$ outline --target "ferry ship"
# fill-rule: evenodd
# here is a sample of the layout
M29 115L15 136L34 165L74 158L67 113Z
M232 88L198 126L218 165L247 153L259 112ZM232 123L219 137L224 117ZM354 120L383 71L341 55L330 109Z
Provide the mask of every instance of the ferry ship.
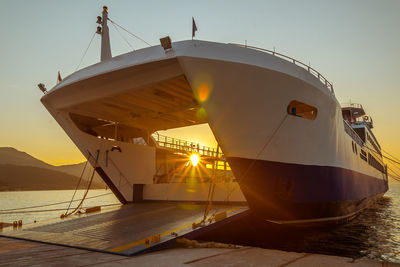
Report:
M172 42L169 37L160 39L160 44L114 57L111 56L107 22L108 11L105 7L98 32L102 37L101 62L75 72L64 79L42 97L41 101L47 109L110 187L122 203L148 200L203 201L207 199L207 187L200 183L191 192L201 192L190 195L187 183L180 190L170 183L163 183L163 177L168 177L182 153L168 154L156 139L157 131L208 123L235 178L222 186L239 184L241 192L236 191L235 201L244 201L243 195L253 213L262 219L276 223L295 224L340 221L352 218L386 192L388 188L386 167L383 162L380 146L372 131L373 124L361 105L352 104L341 106L335 96L332 84L316 70L294 59L276 52L243 45L227 44L195 40ZM212 160L219 157L218 152L203 149L202 154ZM226 200L228 194L222 189L216 195L217 201Z

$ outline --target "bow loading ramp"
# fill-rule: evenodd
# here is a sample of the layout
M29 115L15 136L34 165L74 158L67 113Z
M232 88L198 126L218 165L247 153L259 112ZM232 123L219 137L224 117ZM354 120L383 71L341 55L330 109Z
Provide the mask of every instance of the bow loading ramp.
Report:
M168 247L174 244L177 238L182 237L190 239L195 239L200 235L225 225L230 222L242 218L248 214L248 208L244 205L213 205L209 212L210 216L201 225L207 205L186 203L166 202L142 202L122 206L120 209L73 219L63 220L41 225L35 224L27 225L20 228L5 228L0 234L2 236L68 246L129 256L149 251Z
M232 195L232 191L226 192L217 186L234 184L231 172L222 153L216 150L181 140L158 135L153 137L158 150L163 150L164 154L185 159L179 161L186 167L187 154L196 153L202 156L202 163L211 165L212 169L202 168L196 172L200 177L201 183L196 183L195 188L204 191L209 190L209 196L199 194L201 198L190 201L143 199L141 201L123 205L119 208L90 215L75 215L71 218L52 220L51 222L37 223L20 227L11 227L0 229L0 236L10 237L86 249L129 256L149 251L168 247L174 245L177 238L195 239L205 233L221 228L227 224L245 217L249 212L246 202L240 191L236 192L237 196ZM155 176L159 182L153 186L164 185L164 197L171 189L176 195L180 187L186 188L186 179L195 178L191 172L176 172L174 168L170 175ZM174 177L180 181L170 182ZM222 179L229 182L217 182Z

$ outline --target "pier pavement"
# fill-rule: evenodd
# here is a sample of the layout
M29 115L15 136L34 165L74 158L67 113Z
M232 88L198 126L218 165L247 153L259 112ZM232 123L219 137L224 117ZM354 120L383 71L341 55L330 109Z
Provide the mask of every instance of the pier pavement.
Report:
M354 259L343 257L314 254L289 252L251 247L225 248L188 248L176 247L136 256L125 256L49 244L4 237L0 237L0 266L90 266L94 265L99 266L281 266L322 266L326 267L331 266L351 267L362 266L400 266L400 264L386 262L382 262L366 259Z

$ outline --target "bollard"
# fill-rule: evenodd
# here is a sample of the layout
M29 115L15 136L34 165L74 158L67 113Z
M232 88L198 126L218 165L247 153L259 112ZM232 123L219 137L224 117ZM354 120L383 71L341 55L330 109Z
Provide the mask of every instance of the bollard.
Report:
M94 206L96 207L86 208L85 212L88 213L96 212L101 211L101 206Z

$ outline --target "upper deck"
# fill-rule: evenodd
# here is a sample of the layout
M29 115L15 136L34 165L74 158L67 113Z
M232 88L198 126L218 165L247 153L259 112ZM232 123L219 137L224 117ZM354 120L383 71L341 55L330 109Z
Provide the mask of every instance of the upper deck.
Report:
M342 112L343 118L357 135L361 139L362 143L370 142L372 145L379 154L381 149L379 143L376 138L372 131L373 125L373 121L371 117L366 115L366 113L362 105L357 103L343 103L342 106Z
M366 114L364 109L362 105L357 103L345 103L343 104L342 105L342 109L343 119L350 121L360 117L365 115Z

